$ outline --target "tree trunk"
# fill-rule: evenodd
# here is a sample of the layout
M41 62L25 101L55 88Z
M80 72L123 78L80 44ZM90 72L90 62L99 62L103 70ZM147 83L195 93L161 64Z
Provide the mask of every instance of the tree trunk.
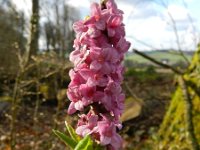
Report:
M30 25L31 27L30 26L31 30L30 29L31 34L30 32L29 47L28 51L29 53L29 61L32 55L36 55L38 50L38 46L39 32L39 0L32 0L32 13Z
M171 102L162 124L161 124L159 132L159 139L158 143L160 149L175 149L179 150L180 149L184 149L199 150L200 138L200 95L199 91L200 87L200 46L198 46L198 49L194 55L192 62L187 72L184 74L182 79L182 83L180 82L174 95Z

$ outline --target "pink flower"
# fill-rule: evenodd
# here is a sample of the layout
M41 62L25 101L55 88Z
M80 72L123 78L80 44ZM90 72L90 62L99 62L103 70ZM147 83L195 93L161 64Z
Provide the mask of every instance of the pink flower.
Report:
M122 141L120 136L116 133L116 128L113 122L110 122L106 120L102 120L104 121L99 121L96 127L98 131L98 132L100 135L100 139L101 145L106 145L111 144L113 146L115 144L116 144L115 140L116 141L119 143L116 146L118 149L121 145L121 141Z
M76 133L82 136L90 135L100 142L101 145L110 145L110 148L108 147L110 149L117 149L121 148L122 142L122 140L120 136L116 131L117 124L116 123L109 120L106 116L102 115L99 116L94 113L92 109L87 115L83 114L80 116L80 120L78 122L78 126L76 130Z
M91 112L90 112L86 115L84 114L80 116L80 121L79 119L77 130L76 128L76 133L82 136L86 136L88 134L94 133L93 132L94 127L96 127L98 120L98 115L96 115Z
M124 68L122 64L125 52L127 52L130 46L130 42L126 41L125 36L125 31L123 21L123 11L119 10L114 0L107 0L104 7L102 7L96 3L91 4L91 16L85 20L76 22L74 23L73 27L76 33L76 38L74 41L74 50L70 55L69 59L74 64L74 68L69 73L71 81L68 87L67 93L68 97L71 102L68 109L68 113L72 114L76 112L82 113L84 109L89 110L88 114L83 114L79 115L80 118L77 125L76 133L83 137L89 134L94 140L107 147L107 149L114 150L119 150L122 145L122 139L116 130L121 128L121 124L119 120L123 110L125 96L122 91L121 84L123 77Z
M83 21L78 21L73 24L73 28L76 33L85 32L87 31L87 26L85 26Z

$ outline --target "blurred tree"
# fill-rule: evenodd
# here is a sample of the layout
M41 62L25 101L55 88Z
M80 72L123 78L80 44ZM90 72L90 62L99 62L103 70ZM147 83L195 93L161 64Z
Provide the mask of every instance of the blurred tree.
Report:
M66 2L62 0L56 0L51 4L46 4L49 6L45 9L49 9L49 7L53 7L54 14L48 13L47 20L44 24L44 32L45 37L46 45L47 50L52 49L58 53L61 57L65 57L65 55L70 53L72 50L73 40L75 35L72 29L72 25L74 21L78 19L79 16L77 10L74 8L64 3Z
M39 0L32 0L32 8L31 23L31 30L29 42L29 50L28 48L29 55L29 59L30 61L30 57L33 55L36 55L38 50L38 46L39 34Z
M25 46L26 40L24 36L24 30L25 20L24 13L22 12L17 11L10 1L6 1L6 3L3 1L1 1L0 10L0 54L1 52L0 59L0 70L3 70L7 72L11 72L15 70L16 70L18 65L16 65L18 60L16 55L18 52L23 53L25 50Z
M55 32L55 28L53 24L49 19L48 21L44 23L44 28L45 32L44 30L45 34L46 46L46 50L49 51L50 47L53 47L51 48L56 49L55 44L55 36L54 38Z

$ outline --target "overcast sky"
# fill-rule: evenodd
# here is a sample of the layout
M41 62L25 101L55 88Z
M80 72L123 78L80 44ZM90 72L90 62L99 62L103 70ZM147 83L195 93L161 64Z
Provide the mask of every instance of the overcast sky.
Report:
M172 15L174 20L175 20L180 43L182 49L187 50L195 50L195 43L199 40L200 34L200 1L198 0L116 0L118 7L124 11L124 22L126 26L126 33L127 39L131 41L132 45L132 48L136 48L140 50L149 50L153 48L160 49L168 49L170 48L177 49L177 38L175 37L174 26L169 16L169 12ZM66 0L66 3L80 10L81 18L89 14L90 10L89 10L91 2L98 2L98 0ZM31 0L13 0L17 7L17 8L26 12L26 14L30 14L31 6ZM164 6L162 2L164 1Z

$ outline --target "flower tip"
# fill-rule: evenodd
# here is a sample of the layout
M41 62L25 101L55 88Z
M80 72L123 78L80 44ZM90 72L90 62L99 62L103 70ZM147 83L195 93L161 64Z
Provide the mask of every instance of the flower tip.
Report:
M89 19L90 17L88 14L84 19L85 21Z

